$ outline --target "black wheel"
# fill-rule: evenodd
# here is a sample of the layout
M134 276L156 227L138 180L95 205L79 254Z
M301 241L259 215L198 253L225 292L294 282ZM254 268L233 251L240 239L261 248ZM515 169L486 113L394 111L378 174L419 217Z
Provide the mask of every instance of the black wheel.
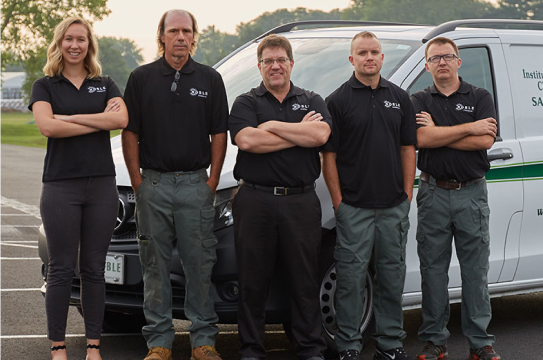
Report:
M102 327L102 333L141 333L141 330L144 325L147 325L147 322L142 312L131 313L127 313L117 312L106 310L104 314L104 319ZM76 307L82 316L82 310L80 306Z
M320 303L322 322L328 347L326 357L337 357L337 349L334 339L337 328L335 306L334 301L335 297L337 277L335 267L335 262L333 256L333 246L335 246L335 233L333 239L326 241L323 238L321 261L321 270ZM366 280L365 300L363 306L363 315L360 321L360 332L362 335L362 343L365 343L370 337L374 330L373 309L373 287L372 276L368 268L368 274Z

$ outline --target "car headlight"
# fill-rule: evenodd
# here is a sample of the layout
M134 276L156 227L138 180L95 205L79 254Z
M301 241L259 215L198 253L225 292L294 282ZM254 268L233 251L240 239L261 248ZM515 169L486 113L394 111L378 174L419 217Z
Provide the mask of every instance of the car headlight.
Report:
M239 188L235 187L217 191L215 197L214 205L215 211L215 220L214 231L216 231L232 225L233 225L232 202L236 193Z

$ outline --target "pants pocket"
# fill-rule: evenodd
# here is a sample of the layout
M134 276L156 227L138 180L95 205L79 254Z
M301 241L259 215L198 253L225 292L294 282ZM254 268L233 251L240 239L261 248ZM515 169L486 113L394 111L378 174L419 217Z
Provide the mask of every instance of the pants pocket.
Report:
M153 236L143 235L139 234L137 242L138 242L139 254L142 265L146 266L155 265L157 261L156 256L156 246Z
M215 214L215 208L205 208L201 210L201 227L200 231L201 235L200 237L203 241L214 237L213 234Z

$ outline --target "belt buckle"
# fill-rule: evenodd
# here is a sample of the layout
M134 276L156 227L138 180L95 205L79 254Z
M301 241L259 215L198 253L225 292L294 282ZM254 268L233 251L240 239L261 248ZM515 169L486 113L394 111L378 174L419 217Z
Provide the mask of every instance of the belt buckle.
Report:
M277 196L282 196L287 195L288 191L288 188L282 187L274 187L274 189L273 194Z
M461 186L461 182L455 179L450 179L449 182L456 183L457 185L454 189L457 191L461 190L462 184Z

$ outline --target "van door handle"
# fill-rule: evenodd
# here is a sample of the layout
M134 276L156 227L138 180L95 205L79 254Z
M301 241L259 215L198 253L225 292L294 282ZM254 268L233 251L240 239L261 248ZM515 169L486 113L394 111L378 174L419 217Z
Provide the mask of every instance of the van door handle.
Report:
M488 153L488 158L489 162L496 160L507 160L513 158L513 154L511 150L509 149L505 149L501 148L503 149L497 149L492 151Z

